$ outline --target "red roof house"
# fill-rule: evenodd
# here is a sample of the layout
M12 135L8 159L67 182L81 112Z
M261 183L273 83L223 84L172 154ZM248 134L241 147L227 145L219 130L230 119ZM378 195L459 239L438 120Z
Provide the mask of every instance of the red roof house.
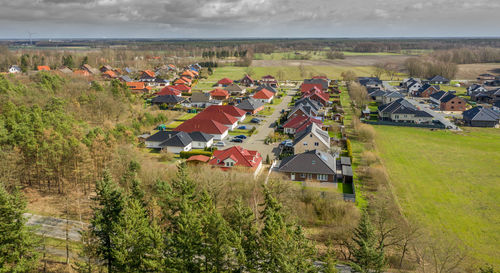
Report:
M102 75L103 77L113 79L118 77L114 71L110 70L106 70Z
M288 134L294 134L303 130L312 123L315 123L321 126L322 124L321 120L316 119L306 116L297 116L292 118L291 118L284 124L283 125L284 132Z
M132 90L132 92L136 93L141 92L150 93L148 92L152 89L150 88L152 87L146 86L144 82L126 82L126 84L128 87L128 88Z
M211 165L219 167L225 170L227 170L235 166L240 166L250 168L255 172L253 173L258 173L262 166L262 157L259 152L250 150L246 150L239 146L235 146L224 150L220 150L214 151L213 156L209 163Z
M229 94L227 90L217 88L211 91L210 90L211 97L217 100L225 100L229 98Z
M194 155L190 157L186 160L186 162L191 163L197 164L202 163L207 163L210 159L210 157L203 155Z
M226 126L232 130L233 129L237 126L237 123L239 119L227 113L220 111L203 111L191 119L210 119L222 124Z
M274 77L270 75L267 75L262 77L260 82L265 85L269 85L273 87L277 87L278 86L278 82L275 77Z
M244 120L246 116L246 112L244 110L240 109L235 106L231 105L212 105L208 107L202 112L223 112L228 114L236 118L240 121Z
M192 79L196 76L195 75L191 70L186 70L180 75L186 77L187 77L191 79Z
M203 118L193 118L186 121L174 129L174 131L182 131L188 133L199 131L208 134L213 135L215 140L222 140L227 136L229 128L222 124L212 119L207 118Z
M230 79L228 78L224 78L220 80L217 83L219 87L224 87L229 85L233 83L234 82Z
M253 86L255 82L249 75L245 75L240 81L240 84L244 86L249 87Z
M303 93L302 97L304 98L306 97L319 103L324 106L325 106L328 104L330 97L328 93L322 91L318 88L317 87L313 87L313 88Z
M151 80L149 79L154 79L155 77L156 76L154 71L148 70L143 70L145 71L141 71L141 79L147 79Z
M274 98L274 94L273 92L268 90L264 88L265 89L262 89L253 95L253 98L259 100L264 103L268 103Z
M178 90L182 92L183 93L191 93L191 87L188 86L184 84L180 84L178 85L174 85L173 87Z
M37 70L40 71L49 71L51 70L49 66L37 66Z
M170 95L181 96L182 92L171 86L166 86L158 92L156 94L161 96L164 95Z

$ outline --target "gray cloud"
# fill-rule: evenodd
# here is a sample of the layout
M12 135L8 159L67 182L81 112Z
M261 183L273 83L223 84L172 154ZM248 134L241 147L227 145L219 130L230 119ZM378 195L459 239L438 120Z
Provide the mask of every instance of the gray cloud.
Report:
M39 37L141 37L164 38L187 37L305 37L386 36L500 36L500 2L495 0L245 0L54 0L0 0L0 38L24 38L26 31L35 31Z

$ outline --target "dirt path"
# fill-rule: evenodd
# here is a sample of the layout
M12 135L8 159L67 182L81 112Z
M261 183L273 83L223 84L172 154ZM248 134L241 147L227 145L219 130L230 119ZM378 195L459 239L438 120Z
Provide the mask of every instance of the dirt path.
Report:
M46 216L36 215L29 213L25 213L24 216L29 219L26 224L29 226L36 227L36 233L40 235L44 235L48 237L59 239L66 240L66 224L68 224L68 236L69 240L74 241L81 241L81 237L80 232L89 225L84 222L69 220L67 221L64 219Z

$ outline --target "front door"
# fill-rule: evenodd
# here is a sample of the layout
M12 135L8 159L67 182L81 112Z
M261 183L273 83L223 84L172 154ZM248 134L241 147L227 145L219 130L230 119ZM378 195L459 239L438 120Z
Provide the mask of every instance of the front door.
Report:
M291 180L293 180L294 182L295 178L295 173L291 173Z

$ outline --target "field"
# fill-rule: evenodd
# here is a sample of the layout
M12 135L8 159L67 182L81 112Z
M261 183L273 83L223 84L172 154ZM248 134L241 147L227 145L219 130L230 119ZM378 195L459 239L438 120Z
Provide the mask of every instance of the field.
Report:
M447 131L432 131L425 129L383 126L375 126L377 133L376 142L381 157L388 171L394 191L405 215L409 218L416 219L431 232L438 235L450 233L457 237L469 248L471 256L485 262L498 266L500 265L500 200L500 129L487 129L465 128L465 132L455 133Z
M499 75L500 73L500 64L498 63L484 63L480 64L463 64L459 65L459 70L455 78L461 80L475 80L479 74L486 73L495 74Z

